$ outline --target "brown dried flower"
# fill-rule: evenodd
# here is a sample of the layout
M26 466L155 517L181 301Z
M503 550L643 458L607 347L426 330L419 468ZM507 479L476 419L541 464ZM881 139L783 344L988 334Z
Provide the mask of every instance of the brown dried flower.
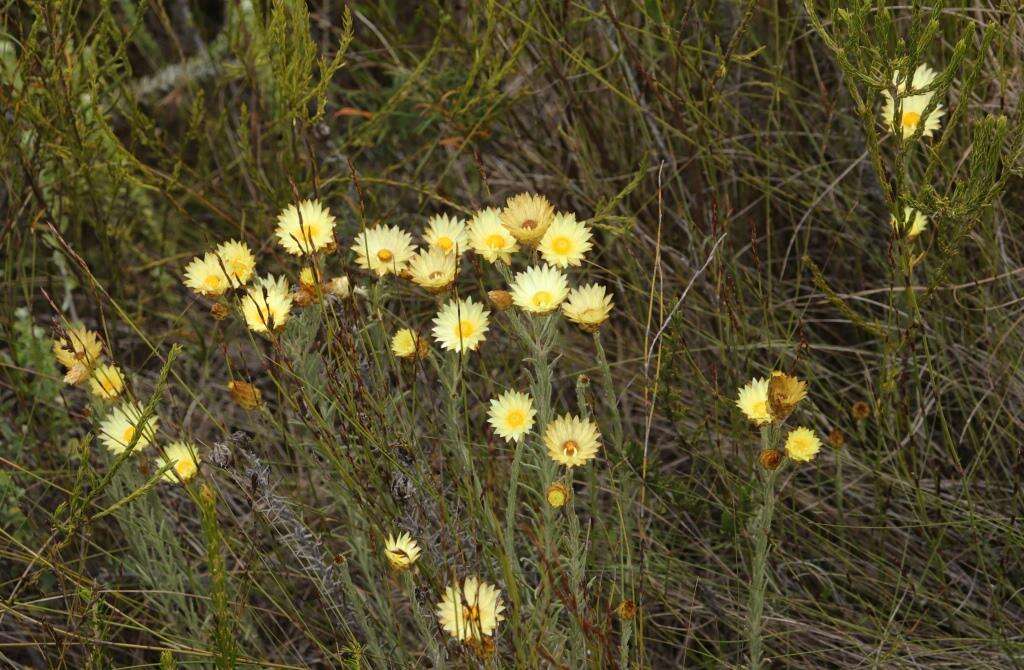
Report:
M776 470L782 462L783 454L780 450L774 449L763 449L759 455L759 462L766 470Z
M768 398L770 411L775 421L783 421L790 415L797 404L806 397L806 382L800 380L793 376L779 372L773 372L769 382Z

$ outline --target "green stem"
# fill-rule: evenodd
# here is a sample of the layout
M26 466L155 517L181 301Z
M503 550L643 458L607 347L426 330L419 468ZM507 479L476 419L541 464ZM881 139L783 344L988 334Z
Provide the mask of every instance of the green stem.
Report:
M754 549L748 607L749 625L748 635L750 658L749 670L760 670L762 661L763 648L762 639L762 625L765 593L767 584L767 564L769 545L769 535L775 503L775 482L779 472L779 468L768 471L762 483L762 503L752 520L750 528L753 538ZM762 427L762 448L769 449L771 442L771 426Z

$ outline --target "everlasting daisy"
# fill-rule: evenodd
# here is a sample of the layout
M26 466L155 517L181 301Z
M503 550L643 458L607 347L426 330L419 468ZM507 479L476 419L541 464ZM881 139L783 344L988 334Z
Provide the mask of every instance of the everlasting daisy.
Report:
M751 421L760 426L771 422L772 418L770 411L768 394L769 384L769 379L754 378L750 383L740 389L736 404L747 417Z
M918 210L908 207L904 207L901 219L894 216L891 217L890 224L897 234L903 232L908 240L913 240L923 232L927 228L928 218Z
M241 300L242 312L248 326L253 332L262 333L283 328L289 317L293 299L289 291L287 279L283 276L275 279L273 275L266 275L249 288Z
M571 496L571 490L564 484L560 482L553 482L548 488L546 492L546 499L550 506L554 508L559 508L565 505Z
M104 418L99 427L100 440L112 454L118 455L124 452L137 437L134 449L138 451L143 449L154 440L159 418L155 415L142 422L143 410L142 406L134 402L125 402L115 408Z
M255 267L255 259L250 249L244 242L230 240L218 246L214 253L220 260L235 286L245 285L253 276Z
M511 254L519 248L515 237L502 225L500 213L491 207L478 212L471 221L469 227L469 245L476 253L491 263L501 261L507 264L511 262Z
M434 320L433 335L443 349L459 352L464 351L474 351L484 339L489 326L489 311L485 310L481 304L473 302L471 297L464 300L452 300L443 306Z
M281 245L289 254L302 255L329 248L334 244L334 235L335 219L325 207L317 200L302 200L298 206L290 205L278 216L276 234Z
M534 409L532 399L529 394L509 390L498 397L490 400L490 408L488 414L488 422L494 429L496 434L507 441L518 442L532 429L536 413Z
M424 240L431 249L436 249L446 253L456 253L460 254L468 248L468 236L465 221L444 214L440 214L430 218L428 226L423 235Z
M554 219L555 214L553 206L544 196L533 194L524 193L509 198L501 214L502 223L518 241L528 246L534 246L543 236Z
M554 266L564 268L568 266L580 266L585 255L592 247L591 239L592 234L588 226L576 220L575 213L558 213L554 217L550 225L540 241L538 248L545 261Z
M550 457L557 463L570 467L580 466L595 457L600 446L600 434L595 423L589 420L570 415L564 415L551 421L545 429L543 438Z
M158 468L162 469L168 466L172 466L166 471L162 474L162 480L173 483L185 482L191 479L198 471L198 465L200 461L195 445L188 442L179 441L166 446L156 460Z
M583 330L589 332L596 332L602 323L607 320L613 307L612 297L608 295L604 286L597 284L591 284L571 290L561 308L563 313L567 319L577 324Z
M120 395L124 388L124 376L116 365L108 364L97 367L94 371L90 380L90 389L93 394L99 398L106 400L111 400L115 399Z
M395 537L389 535L385 544L385 555L391 566L394 570L399 571L408 569L419 557L421 551L416 541L412 539L409 533L403 533Z
M437 605L437 616L443 628L458 640L478 640L493 633L498 623L504 619L501 613L505 610L499 591L493 586L470 575L462 585L449 586L446 590L442 602Z
M797 404L806 397L806 382L789 375L777 371L772 373L769 382L768 394L769 402L769 410L775 421L783 421L790 415Z
M446 290L455 280L457 269L457 256L437 249L431 249L417 253L410 261L408 268L410 278L414 283L432 293L440 293Z
M930 103L935 93L934 91L907 95L909 89L916 91L930 87L938 75L927 64L922 64L915 70L911 82L907 82L903 74L897 71L894 75L893 79L901 105L900 116L896 118L896 106L889 91L885 90L881 93L885 99L882 109L883 120L905 138L911 136L924 124L923 137L930 137L940 126L944 110L942 105L938 105L929 114L926 120L922 119L923 112Z
M88 379L94 367L98 362L102 352L102 345L97 334L81 326L73 326L65 329L65 336L54 341L52 346L52 350L57 361L68 370L63 380L69 384L78 384Z
M367 229L356 236L355 242L351 248L357 255L356 261L361 268L374 271L377 275L382 277L389 273L398 274L404 269L415 252L411 236L396 226L388 227L380 225Z
M525 311L536 314L546 314L557 308L568 295L568 284L565 276L561 271L549 266L534 266L516 275L513 283L510 288L514 304Z
M821 446L821 442L813 430L805 427L800 427L791 431L788 436L785 445L785 450L788 456L793 460L806 462L812 460L818 452Z
M251 383L241 380L230 380L227 385L230 395L234 402L244 409L249 410L257 408L261 402L261 391Z
M404 358L425 357L427 352L427 341L410 328L403 328L396 332L391 341L392 351L396 357Z
M218 257L212 253L207 253L202 257L195 257L186 268L184 284L198 294L209 297L216 297L224 294L231 286L231 281L225 272Z

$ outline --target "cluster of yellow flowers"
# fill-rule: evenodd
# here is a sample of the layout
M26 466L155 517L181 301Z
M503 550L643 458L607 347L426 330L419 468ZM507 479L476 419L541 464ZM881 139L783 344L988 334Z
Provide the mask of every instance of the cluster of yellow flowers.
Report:
M748 419L760 427L783 423L790 415L798 403L806 397L806 382L784 373L776 371L768 378L755 378L739 390L736 404ZM789 432L784 445L785 454L794 461L811 461L821 448L821 441L813 430L805 427L798 427ZM781 454L773 449L761 454L761 461L764 466L773 469L781 463Z
M103 347L98 334L78 324L65 329L64 336L53 341L52 350L56 359L66 370L64 382L71 385L78 385L88 380L90 389L93 395L102 400L115 400L124 390L125 379L119 368L112 364L101 364L103 353Z

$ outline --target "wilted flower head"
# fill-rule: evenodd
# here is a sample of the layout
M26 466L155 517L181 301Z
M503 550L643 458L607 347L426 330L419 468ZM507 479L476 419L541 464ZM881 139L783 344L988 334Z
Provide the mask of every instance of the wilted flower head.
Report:
M788 436L785 445L785 450L790 459L797 461L811 461L821 448L821 442L813 430L805 427L800 427L791 431Z
M424 241L428 244L429 248L438 250L444 253L462 253L469 247L466 225L465 221L445 214L438 214L428 220L428 226L423 235Z
M143 407L136 402L125 402L111 410L101 423L99 427L99 439L109 451L116 455L123 453L137 437L134 450L139 451L149 445L154 440L159 418L154 415L143 422Z
M553 206L544 196L526 193L510 197L501 213L501 222L519 242L528 246L533 246L538 243L550 226L555 215Z
M793 376L776 371L772 373L769 381L768 392L769 409L774 421L783 421L790 415L797 404L806 397L806 382L800 380Z
M281 245L289 254L302 255L333 247L335 219L325 207L317 200L302 200L298 206L290 205L278 216L276 234Z
M489 312L478 303L474 303L470 297L463 300L451 300L443 306L434 320L433 335L443 349L459 352L464 351L474 351L484 339L489 326Z
M549 455L555 462L568 467L576 467L584 464L595 457L600 446L600 434L595 423L590 420L567 414L556 418L549 423L544 430L543 439Z
M179 441L166 446L156 460L158 468L162 469L170 465L170 468L162 474L162 480L173 483L183 483L191 479L198 471L198 465L200 461L195 445L189 442Z
M66 368L65 383L72 384L78 384L89 378L102 353L102 345L97 334L81 326L72 326L65 329L65 335L53 342L52 350L57 361Z
M418 559L421 551L415 540L413 540L409 533L403 533L395 537L389 535L385 544L385 555L389 563L394 570L399 571L407 569Z
M261 394L260 390L250 383L242 380L230 380L227 385L232 400L242 408L248 410L254 409L259 406L261 399Z
M504 619L501 613L505 610L500 594L496 588L474 576L466 577L462 585L449 586L446 590L442 602L437 605L437 616L444 629L458 640L478 640L493 633L498 623Z
M510 289L514 304L527 312L537 314L546 314L556 309L568 295L568 284L565 275L557 269L546 265L532 267L516 275Z
M476 213L469 226L469 243L473 251L491 263L501 261L507 264L511 262L511 254L519 249L516 239L502 224L499 212L492 208L487 208Z
M769 379L755 378L745 386L740 388L736 404L749 420L759 426L772 422L772 417L769 406Z
M867 419L871 413L871 409L869 404L863 401L856 401L851 408L851 415L855 420L860 421Z
M390 273L399 274L404 270L415 252L411 236L397 226L387 226L379 225L367 229L357 235L351 248L356 254L356 260L359 267L372 271L381 277Z
M247 325L253 332L264 333L283 328L289 317L293 299L289 291L287 279L283 275L276 279L272 274L259 279L246 293L241 299L241 308Z
M759 461L762 467L768 470L774 470L778 468L782 461L783 453L777 449L769 448L761 451L759 455Z
M545 261L554 266L564 268L570 266L580 266L585 255L592 247L591 239L592 233L587 225L576 220L575 213L559 213L554 216L550 225L540 241L538 248Z
M586 286L576 288L569 292L565 302L561 306L562 311L566 318L575 323L583 330L587 332L596 332L608 318L613 307L612 297L607 293L604 286L597 284L591 284Z

